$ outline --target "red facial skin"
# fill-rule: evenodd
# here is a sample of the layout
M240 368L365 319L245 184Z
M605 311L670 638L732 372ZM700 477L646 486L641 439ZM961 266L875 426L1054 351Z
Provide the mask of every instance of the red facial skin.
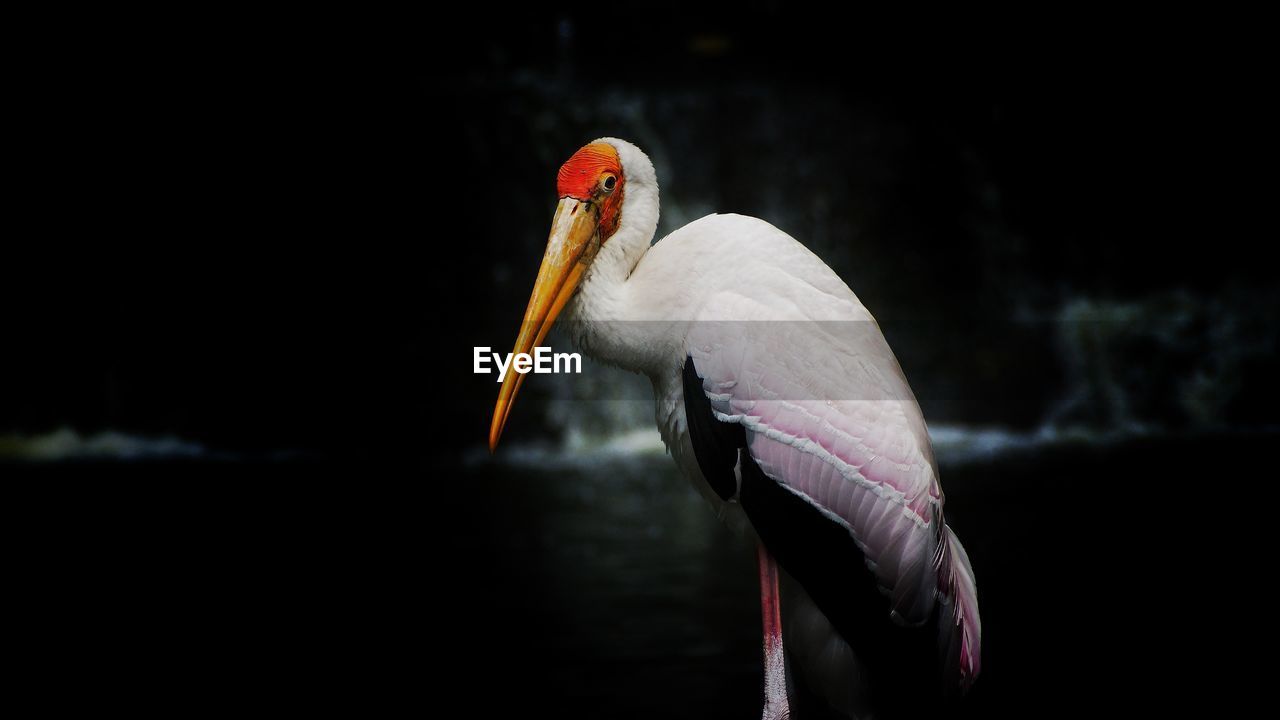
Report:
M581 201L598 204L600 212L599 232L602 244L617 230L624 191L624 180L620 160L615 149L607 143L593 143L581 148L559 169L557 182L559 197L571 197ZM603 183L607 175L616 177L616 183L611 192L606 192Z

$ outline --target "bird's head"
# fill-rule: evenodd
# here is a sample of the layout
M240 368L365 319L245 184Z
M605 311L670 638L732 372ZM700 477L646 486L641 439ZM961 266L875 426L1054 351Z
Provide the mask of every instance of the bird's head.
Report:
M656 225L656 182L649 159L631 144L611 138L595 141L581 148L564 163L557 175L558 202L545 251L513 353L528 353L541 343L601 252L618 232L622 221L624 200L628 191L628 170L634 171L637 190L653 188L653 224ZM511 371L504 379L493 415L489 438L490 451L495 449L525 374ZM631 159L624 163L623 153Z

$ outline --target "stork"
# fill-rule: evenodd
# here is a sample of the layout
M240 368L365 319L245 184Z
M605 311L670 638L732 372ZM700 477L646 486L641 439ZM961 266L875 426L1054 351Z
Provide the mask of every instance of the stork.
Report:
M659 193L654 165L638 147L617 138L601 138L579 149L558 171L558 202L545 251L513 353L526 353L540 345L558 317L585 355L648 376L655 390L657 427L672 457L724 521L756 541L764 632L764 720L788 718L795 677L839 714L852 718L929 714L968 688L979 673L981 627L973 572L964 548L943 519L944 499L925 421L900 366L871 314L836 273L800 243L764 220L732 214L704 216L652 244L659 217ZM525 375L511 372L502 382L490 429L489 448L494 452Z

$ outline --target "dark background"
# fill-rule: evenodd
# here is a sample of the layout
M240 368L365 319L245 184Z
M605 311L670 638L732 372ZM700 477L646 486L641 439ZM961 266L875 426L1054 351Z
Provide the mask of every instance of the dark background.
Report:
M1164 18L1013 19L978 18L976 31L940 20L940 30L778 6L702 19L655 9L651 19L569 8L521 17L439 16L407 22L393 34L289 20L174 21L164 33L140 30L142 18L43 23L21 66L13 216L3 268L9 318L0 406L0 474L21 494L8 507L34 524L19 548L24 598L41 611L38 666L93 673L121 665L131 680L98 691L120 702L242 703L446 704L505 715L552 707L587 716L735 717L758 712L751 554L694 520L670 546L645 544L653 525L595 527L640 491L646 512L700 511L666 461L570 470L487 461L482 450L496 385L469 372L473 345L507 349L521 316L554 206L554 170L579 146L603 134L632 139L654 158L663 191L663 234L708 212L739 212L769 219L827 259L879 319L932 424L1077 433L1077 441L942 469L952 516L975 561L984 610L987 670L966 711L973 716L1025 715L1028 702L1068 710L1184 701L1193 675L1197 700L1226 701L1232 642L1255 634L1269 601L1244 553L1268 527L1269 448L1275 440L1277 294L1267 207L1272 123L1263 111L1265 45L1242 27ZM80 451L33 460L32 443L68 428L78 437L178 438L194 451L134 457ZM573 423L553 421L556 391L529 386L505 436L553 447ZM624 479L596 501L562 495L608 473ZM666 565L694 533L711 565ZM606 535L613 549L591 574L576 553ZM667 595L664 566L711 579ZM694 626L719 645L687 657L679 647ZM538 528L575 528L548 541Z

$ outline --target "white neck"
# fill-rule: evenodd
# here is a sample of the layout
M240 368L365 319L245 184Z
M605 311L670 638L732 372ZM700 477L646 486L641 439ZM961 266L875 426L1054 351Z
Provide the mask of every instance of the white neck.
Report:
M594 142L609 142L618 151L623 170L623 199L617 231L603 243L572 301L566 306L564 324L575 344L588 354L600 360L631 370L647 372L649 363L646 351L650 342L644 323L634 322L638 316L634 293L629 293L628 280L651 244L657 228L659 215L659 191L652 164L644 153L626 141L610 138L603 138Z

